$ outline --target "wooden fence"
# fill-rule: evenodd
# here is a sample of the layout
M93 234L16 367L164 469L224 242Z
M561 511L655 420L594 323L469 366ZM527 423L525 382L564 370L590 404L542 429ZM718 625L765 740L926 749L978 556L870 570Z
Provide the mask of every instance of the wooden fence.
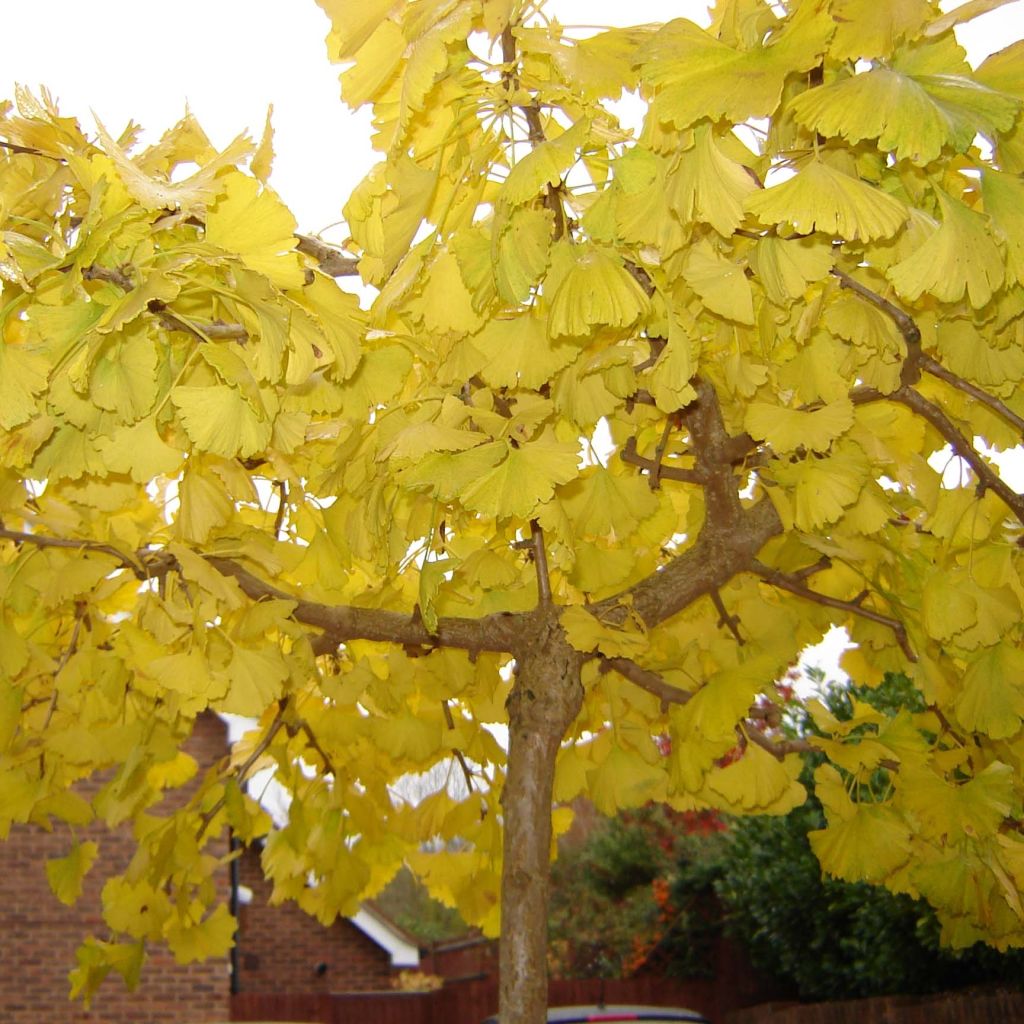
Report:
M241 993L232 997L232 1021L288 1021L315 1024L478 1024L497 1010L498 994L497 982L491 978L450 982L436 992L414 993L392 992L336 994L324 993ZM549 987L551 1005L587 1004L599 1001L684 1006L704 1012L713 1020L718 1019L714 983L707 981L678 982L655 976L621 980L555 980Z
M1024 1021L1024 993L1007 990L974 989L922 997L894 996L803 1005L797 1004L768 1004L731 1012L725 1015L723 1024L1013 1024Z
M724 1005L713 982L691 981L677 982L655 976L603 982L596 980L551 981L550 1005L588 1004L597 1002L687 1006L705 1013L714 1024L1012 1024L1024 1021L1024 993L1018 991L977 989L925 997L894 996L803 1005L771 1003L738 1010ZM240 994L232 997L232 1021L288 1021L315 1024L479 1024L497 1009L497 984L491 978L447 983L443 989L428 993L385 992L352 994Z

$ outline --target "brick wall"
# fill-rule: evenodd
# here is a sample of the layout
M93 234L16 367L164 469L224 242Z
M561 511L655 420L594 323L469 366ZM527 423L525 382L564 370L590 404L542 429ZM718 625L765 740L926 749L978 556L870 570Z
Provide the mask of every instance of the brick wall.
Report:
M241 855L239 867L240 883L252 891L252 901L240 907L239 991L243 993L286 993L361 992L388 989L395 973L388 953L346 919L340 919L327 928L290 902L269 907L270 886L264 879L256 850L248 849Z
M13 828L7 842L0 842L0 1023L5 1024L198 1024L229 1019L229 969L226 957L180 967L163 947L152 950L137 991L129 993L118 976L106 979L87 1012L79 1002L68 1002L68 973L75 965L75 948L89 932L103 938L105 930L100 911L100 894L105 878L126 865L135 847L128 830L110 833L101 824L78 829L79 839L94 838L100 845L100 857L86 879L81 900L69 909L51 894L45 875L45 859L65 855L69 846L68 830L59 828L52 834L30 826ZM187 748L204 768L223 755L226 748L225 726L215 715L201 716ZM227 872L220 881L223 900L228 896Z

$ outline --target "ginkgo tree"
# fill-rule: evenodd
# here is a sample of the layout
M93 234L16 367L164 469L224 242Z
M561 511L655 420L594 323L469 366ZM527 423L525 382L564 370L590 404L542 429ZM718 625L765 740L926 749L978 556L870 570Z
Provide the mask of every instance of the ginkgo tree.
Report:
M927 705L886 718L859 704L843 723L812 703L825 760L815 779L829 824L811 838L825 872L925 897L938 911L948 944L1024 945L1024 655L1021 642L1024 497L1000 474L997 455L1021 445L1024 415L1024 42L1014 42L972 71L953 29L998 2L977 0L945 15L932 0L721 0L707 30L687 21L575 34L537 0L320 0L334 25L326 43L350 107L371 104L378 162L344 206L350 240L342 250L302 233L268 182L273 136L216 150L189 115L146 148L135 130L86 129L27 91L0 116L0 309L0 832L25 821L67 828L69 852L47 870L58 896L71 902L100 850L74 830L94 818L135 829L137 855L103 890L107 933L87 940L71 980L87 996L111 970L136 980L147 943L166 942L183 962L226 949L234 921L214 900L224 832L263 844L262 864L275 889L327 923L382 887L404 863L468 919L501 936L501 1015L505 1024L543 1020L545 916L554 805L586 792L603 812L656 800L678 809L781 814L803 801L797 742L779 737L776 678L833 623L856 642L845 666L863 684L905 669ZM258 720L227 758L199 780L182 741L205 709ZM291 798L287 823L275 826L244 786L255 771L270 767ZM445 761L464 779L413 803L399 798L394 782ZM639 132L620 126L612 104L627 89L647 103ZM361 302L336 279L359 275L374 297ZM170 813L161 796L189 782L192 796ZM89 800L75 784L103 768L105 782Z

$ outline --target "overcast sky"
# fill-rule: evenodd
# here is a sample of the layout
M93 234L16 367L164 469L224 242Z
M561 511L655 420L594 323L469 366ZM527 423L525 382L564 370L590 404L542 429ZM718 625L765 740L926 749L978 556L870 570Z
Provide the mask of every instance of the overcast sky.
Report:
M62 113L75 115L90 132L92 109L115 135L132 118L155 136L178 120L187 102L214 142L222 147L243 129L260 136L268 104L274 104L276 162L272 182L296 215L302 230L315 232L338 220L344 200L375 159L369 146L368 112L351 113L339 102L338 69L327 62L323 42L329 21L313 0L175 0L170 5L136 0L5 0L3 26L5 42L0 94L11 97L15 81L33 88L44 85L59 99ZM550 0L547 10L565 24L617 24L667 20L682 16L706 23L706 0ZM1019 0L974 22L962 36L974 61L1024 34L1024 0Z

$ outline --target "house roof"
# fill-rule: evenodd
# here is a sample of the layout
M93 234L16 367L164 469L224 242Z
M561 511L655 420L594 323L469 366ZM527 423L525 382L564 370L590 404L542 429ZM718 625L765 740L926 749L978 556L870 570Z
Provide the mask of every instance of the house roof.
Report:
M415 938L392 922L373 903L363 903L356 914L348 918L353 924L390 954L392 967L409 968L418 968L420 964L419 949Z

